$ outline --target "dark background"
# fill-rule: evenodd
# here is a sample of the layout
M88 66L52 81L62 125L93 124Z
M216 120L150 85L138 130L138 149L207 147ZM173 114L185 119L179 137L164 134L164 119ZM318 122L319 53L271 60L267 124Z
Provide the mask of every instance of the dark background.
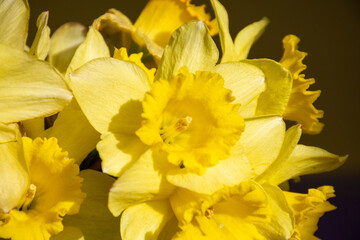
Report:
M312 136L304 135L301 140L303 144L316 146L341 155L350 154L348 160L341 168L329 173L302 177L301 183L291 184L293 191L306 192L308 188L324 185L334 185L337 197L331 200L339 209L328 213L320 220L317 236L326 239L360 239L359 229L360 223L360 191L359 187L360 173L359 119L360 113L359 100L360 36L360 0L304 0L300 1L282 0L221 0L229 13L231 35L235 37L238 31L245 26L266 16L271 20L270 24L263 35L251 50L249 58L261 58L265 57L279 60L282 55L282 47L281 40L287 34L295 34L301 38L300 49L309 53L305 60L308 68L305 72L307 78L314 77L317 83L310 88L313 90L322 89L322 94L315 104L317 108L326 111L323 120L325 127L320 135ZM48 1L44 0L29 0L31 10L30 29L29 38L31 42L36 32L35 24L37 16L43 11L50 10L49 25L53 32L61 25L66 22L73 21L81 22L85 25L91 25L92 21L103 13L109 8L113 7L123 12L134 22L147 1L143 0L130 1L122 0L103 0L99 1L77 0ZM211 4L205 0L198 0L192 2Z

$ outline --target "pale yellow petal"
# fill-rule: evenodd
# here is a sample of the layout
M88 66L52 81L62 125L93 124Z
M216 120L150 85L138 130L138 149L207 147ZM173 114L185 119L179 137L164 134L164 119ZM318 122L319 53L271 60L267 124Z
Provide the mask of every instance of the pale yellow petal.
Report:
M223 63L237 60L236 57L235 47L229 30L229 21L227 12L223 5L217 0L211 0L211 1L215 14L218 24L220 41L221 43L222 52L222 56L221 63Z
M160 200L156 201L151 201L144 203L137 204L133 206L127 208L123 213L121 217L120 227L121 229L121 236L123 240L144 240L142 239L151 240L157 240L160 233L163 228L170 219L174 216L169 202L168 200Z
M132 100L142 100L145 93L150 89L146 73L140 67L135 64L110 58L103 58L92 60L71 74L70 85L79 104L84 113L96 130L102 133L107 132L113 117L118 114L122 105Z
M4 143L17 141L16 140L16 134L18 127L18 125L16 124L4 124L0 122L0 143Z
M288 173L279 171L283 168L283 165L287 165L286 161L292 153L298 142L301 136L301 129L299 125L295 125L287 130L279 153L277 157L260 176L257 177L257 181L261 183L266 182L271 183L269 184L277 185L285 181L290 179L291 177L287 178ZM292 169L297 165L291 165Z
M1 171L0 172L0 213L7 213L12 209L17 207L21 202L24 196L27 191L30 181L28 171L28 167L25 160L24 156L23 149L20 133L15 124L7 126L9 133L11 132L16 137L17 141L8 142L0 143L0 157L1 155L0 167ZM3 136L2 132L0 136Z
M95 147L97 143L100 139L100 134L92 127L87 119L82 112L75 99L73 99L69 105L64 108L64 110L59 113L57 118L55 121L53 126L42 133L42 137L50 138L51 137L56 137L60 146L69 153L69 157L74 158L79 165L85 158Z
M66 104L68 104L72 97L63 79L48 63L35 59L21 50L12 49L5 45L0 44L0 63L1 67L0 74L0 121L5 122L15 122L41 116L48 116L62 110Z
M125 173L118 178L110 190L109 197L109 208L113 215L118 216L128 207L132 205L152 200L159 200L168 198L173 191L175 187L166 181L165 176L161 173L163 170L163 166L157 161L153 160L154 156L152 151L149 150L141 156L138 161L133 164Z
M94 59L104 57L110 57L110 53L108 48L101 34L96 30L92 27L91 26L87 34L85 41L82 43L80 45L76 51L68 67L66 73L66 77L68 77L68 74L71 73L86 63Z
M253 65L259 68L263 71L265 75L265 79L266 89L259 97L256 108L255 116L270 115L278 115L282 116L285 111L287 105L290 97L292 85L292 78L291 73L287 70L280 64L272 60L268 59L254 59L252 60L242 60L245 62Z
M108 197L109 190L115 179L103 173L92 170L82 170L79 175L84 179L82 189L82 191L86 193L86 197L80 208L80 210L78 214L70 216L65 216L63 222L64 226L70 226L78 228L83 234L86 240L90 240L107 239L112 240L119 239L120 237L119 225L120 219L113 216L112 215L107 207Z
M242 109L247 105L253 100L257 98L260 93L264 91L265 87L265 77L262 71L258 68L250 64L239 62L228 63L220 64L215 67L213 71L219 73L224 79L224 87L230 89L235 99L233 103L237 103L241 104L239 111L241 113Z
M97 148L99 152L100 156L102 160L102 168L103 172L116 177L120 176L130 165L137 161L141 154L145 152L149 148L145 145L144 145L136 135L116 134L107 133L102 135L102 140L97 144Z
M297 145L292 153L289 158L284 161L281 165L276 172L272 172L273 178L272 182L277 184L289 179L294 178L298 176L326 172L331 171L337 168L346 162L347 156L339 156L328 152L320 148L308 146L301 145Z
M244 150L247 157L248 158L253 169L253 175L258 176L256 175L260 174L275 160L279 153L282 145L285 133L285 124L281 117L275 116L273 117L267 117L250 119L245 122L246 126L244 131L238 143L235 147L240 145Z
M49 12L44 12L39 15L39 16L37 20L37 25L38 29L34 40L30 49L29 53L33 55L37 58L43 60L45 59L48 54L50 47L50 28L47 26L48 22Z
M85 40L86 36L87 28L81 24L72 22L71 23L67 23L58 28L54 33L51 38L51 43L49 51L49 59L48 57L49 62L63 74L65 74L69 64L76 50L81 43Z
M234 41L235 48L236 54L236 60L242 60L247 58L249 52L251 47L263 33L266 27L269 23L269 19L265 17L264 18L247 26L240 31L236 37Z
M45 121L44 117L38 117L40 118L36 118L23 121L22 123L27 137L33 138L41 136L45 130Z
M270 216L271 220L271 223L261 224L261 223L257 225L258 231L267 239L289 239L292 235L294 231L295 220L293 212L288 203L283 191L278 187L273 185L267 184L263 184L262 186L266 193L268 197L269 201L269 207L273 210Z
M138 160L138 159L148 148L137 136L134 132L141 127L142 119L141 114L143 110L142 105L140 101L129 101L121 107L118 114L114 116L110 124L109 129L110 133L106 133L102 135L102 139L97 146L102 162L102 170L106 173L117 177L121 175L126 169L128 167Z
M182 25L193 20L202 20L210 28L210 32L216 33L216 26L214 22L210 20L210 15L205 12L205 5L200 6L198 7L190 3L190 0L150 0L147 4L134 24L138 31L145 35L159 46L164 48L168 42L173 32Z
M214 67L218 59L219 54L217 48L208 31L205 25L202 21L192 21L183 25L173 33L168 45L166 47L159 67L155 79L169 79L176 74L181 67L186 66L191 73L194 73L199 70L208 70Z
M187 173L181 172L181 170L169 172L167 176L168 181L177 186L188 189L195 192L205 194L211 194L217 191L226 186L233 186L238 184L242 181L248 180L251 176L251 166L249 161L245 155L244 150L239 147L232 149L231 155L228 159L222 160L214 166L207 169L203 175L199 175L191 172Z
M0 19L1 17L0 26L0 43L13 47L19 50L24 50L26 42L28 31L29 11L30 13L28 2L27 0L0 0Z
M85 240L85 239L82 232L77 228L69 226L64 226L64 230L58 234L51 237L50 240Z

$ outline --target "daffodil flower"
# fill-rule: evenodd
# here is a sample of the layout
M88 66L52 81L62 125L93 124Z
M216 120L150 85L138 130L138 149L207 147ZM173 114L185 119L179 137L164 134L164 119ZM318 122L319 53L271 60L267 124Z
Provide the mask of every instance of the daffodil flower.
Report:
M72 97L64 80L49 64L36 58L44 58L47 51L48 45L49 30L46 25L47 19L47 13L41 14L38 20L38 33L33 44L28 53L24 51L27 33L29 14L29 7L27 1L17 0L5 0L0 2L0 15L1 19L0 28L0 66L0 124L6 124L34 118L42 116L48 116L61 110L68 104Z
M130 47L131 43L129 36L140 46L144 46L154 58L156 62L159 62L163 53L163 49L167 44L173 32L184 23L193 20L202 20L208 27L212 35L217 34L217 27L216 20L211 20L210 14L205 13L205 5L197 6L191 4L191 0L150 0L147 4L134 24L122 13L115 9L111 9L106 13L94 21L93 26L98 30L109 36L117 36L119 39L114 43L115 47ZM121 42L120 46L118 42Z
M76 214L85 195L80 189L82 179L77 176L79 172L79 167L75 164L75 160L67 157L67 153L62 151L55 138L43 139L38 138L34 140L26 137L21 138L20 133L15 124L11 125L17 137L17 141L4 143L0 143L0 152L2 157L0 174L2 179L0 203L0 237L16 240L36 239L38 240L49 239L51 235L59 233L63 228L62 222L62 217L67 214ZM12 171L7 171L6 167Z
M273 74L269 70L267 60L261 59L249 60L245 60L253 43L259 38L270 21L265 18L248 26L239 32L234 41L234 43L229 32L229 25L227 12L223 6L216 0L211 0L219 26L219 32L223 54L221 62L242 61L254 65L262 69L267 77L265 82L268 89L276 89L279 91L269 99L269 93L265 91L258 99L254 100L253 105L261 106L248 116L280 115L286 119L301 123L304 133L313 134L318 134L323 129L323 124L319 122L318 118L322 118L324 112L316 109L312 104L320 95L320 91L307 91L310 85L314 83L315 79L305 79L304 74L299 74L307 67L301 62L307 53L297 51L299 39L293 35L289 35L283 39L284 50L284 54L280 62L284 67L290 71L292 81L286 81L283 80L273 81L267 78ZM262 107L265 103L267 107Z

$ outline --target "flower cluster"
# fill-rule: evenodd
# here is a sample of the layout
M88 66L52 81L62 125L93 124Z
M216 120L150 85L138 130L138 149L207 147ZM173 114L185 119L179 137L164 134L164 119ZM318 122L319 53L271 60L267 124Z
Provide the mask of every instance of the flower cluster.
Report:
M298 50L299 39L292 34L283 38L284 56L278 61L267 59L247 59L250 48L263 32L270 21L264 18L242 29L233 41L229 31L228 13L218 0L210 0L216 18L205 11L205 5L197 6L186 0L150 0L134 24L119 10L112 9L95 19L89 29L78 23L65 23L50 36L50 29L47 25L49 13L44 11L37 19L37 33L30 47L26 45L29 14L28 0L1 0L0 8L0 238L17 240L132 239L318 239L314 236L319 218L326 212L336 208L326 200L335 196L333 186L324 186L308 190L307 194L290 192L288 181L302 175L319 173L332 170L342 165L347 158L336 155L319 148L299 144L301 134L319 134L324 126L318 121L324 114L312 105L321 92L307 90L315 79L306 79L303 73L306 67L302 62L307 53ZM219 34L222 58L212 36Z

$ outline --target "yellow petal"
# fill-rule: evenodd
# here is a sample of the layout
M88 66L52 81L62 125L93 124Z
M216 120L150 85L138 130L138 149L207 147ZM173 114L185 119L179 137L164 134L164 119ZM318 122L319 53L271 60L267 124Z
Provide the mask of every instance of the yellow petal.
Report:
M173 191L174 187L166 181L165 176L161 173L163 166L159 165L159 161L154 161L152 151L149 150L141 156L138 161L133 164L125 173L118 178L110 190L109 197L109 208L114 216L118 216L128 207L132 205L152 200L158 200L167 198Z
M24 50L28 32L29 11L29 6L27 0L2 0L0 3L0 15L1 19L0 24L0 43L13 47L19 50Z
M44 137L48 138L52 137L56 137L60 146L68 152L70 157L75 159L77 164L80 164L85 158L95 147L97 143L100 139L100 134L92 127L87 119L82 112L75 99L73 99L69 105L64 108L64 110L59 113L57 118L55 121L53 126L41 134L43 138Z
M172 37L169 42L169 43L165 49L160 65L156 74L155 79L169 79L177 73L181 67L186 66L191 73L201 70L208 70L214 67L218 59L219 54L217 48L208 31L205 25L202 21L193 21L183 25L173 33Z
M34 40L30 49L29 53L33 55L37 58L43 60L45 59L48 54L50 47L50 28L47 26L48 22L49 12L44 12L39 15L39 16L37 20L37 25L38 29Z
M284 192L287 200L294 213L295 217L295 232L290 239L293 240L307 239L311 240L315 240L320 239L314 236L315 231L316 232L319 219L324 213L336 209L336 207L331 204L326 200L331 197L334 197L334 190L332 186L323 186L316 189L309 189L307 194L303 194L288 192Z
M150 240L154 240L158 239L158 236L165 225L173 216L172 210L168 200L160 200L156 201L152 201L144 203L137 204L133 206L127 208L123 213L121 217L120 227L121 229L121 235L122 239L140 240L145 239Z
M133 163L138 160L141 155L148 147L144 145L136 135L131 136L127 135L119 134L112 134L108 133L102 135L102 140L97 144L97 148L100 154L102 161L102 166L103 172L116 177L120 176L126 169L129 166Z
M86 197L80 208L80 210L78 214L70 216L65 216L63 222L64 226L69 226L78 228L83 234L86 240L109 239L114 239L115 237L120 235L119 224L120 219L113 216L112 215L107 207L108 197L109 190L115 179L103 173L92 170L82 170L79 175L84 179L82 191L86 193Z
M195 192L200 193L207 194L211 194L217 191L226 186L233 186L239 184L239 182L250 179L251 173L251 166L248 160L243 151L243 149L234 147L229 158L221 161L213 167L207 168L206 172L202 176L191 172L187 173L183 173L178 171L171 171L167 174L167 178L169 182L177 186L188 189Z
M17 141L16 140L16 134L18 127L18 125L16 124L4 124L0 122L0 143L4 143Z
M301 134L301 129L299 125L295 125L290 128L286 131L282 145L280 151L278 155L265 170L261 175L255 179L260 183L267 182L274 185L277 185L285 181L290 179L291 177L287 178L282 176L287 176L288 173L279 171L282 167L285 162L289 157L293 151L300 138ZM296 165L292 166L293 167Z
M290 96L292 84L292 80L291 73L287 70L280 64L272 60L268 59L256 59L252 60L244 60L245 63L253 64L255 66L259 68L264 72L265 76L265 80L266 88L264 92L260 95L257 101L256 112L255 111L256 116L269 115L277 115L282 116L288 103Z
M45 130L45 121L44 117L38 117L40 118L36 118L23 121L22 123L25 130L26 136L32 138L40 137L43 133Z
M0 121L5 122L15 122L41 116L48 116L62 110L67 103L71 100L72 96L67 87L62 77L47 63L36 59L21 51L9 48L8 46L0 44L0 64L2 67L0 71L1 80L0 83Z
M0 178L2 179L0 182L0 213L7 213L11 210L19 205L25 194L27 190L30 183L27 164L26 164L22 147L21 135L15 124L7 126L7 132L17 139L17 141L8 142L0 143L0 154L1 158L0 165ZM4 132L0 132L1 136L3 137ZM5 126L0 127L3 129Z
M136 30L129 18L118 10L112 8L108 10L105 14L94 20L93 25L92 23L93 28L97 30L102 33L105 38L111 52L115 48L123 47L130 48L131 46L131 34Z
M79 47L77 49L69 65L66 72L66 77L68 77L68 74L71 73L83 65L91 60L98 58L105 57L109 57L110 55L109 50L102 36L98 31L91 27L90 28L87 34L85 41L81 43Z
M240 139L236 147L238 146L242 146L248 159L253 169L253 175L257 176L260 174L275 160L279 153L282 145L285 133L285 124L281 117L276 116L274 117L267 117L251 119L247 120L245 130Z
M264 18L247 26L238 33L236 37L234 42L236 54L236 60L242 60L247 58L249 52L251 47L255 42L262 34L269 23L269 19L265 17Z
M229 21L227 12L223 5L217 0L211 0L212 6L213 6L216 17L218 23L221 46L223 55L221 61L221 63L233 61L237 61L236 56L235 47L231 36L229 30Z
M331 171L337 168L346 162L347 156L339 156L328 152L320 148L313 147L301 145L297 145L292 153L288 159L284 161L281 167L277 173L273 173L277 178L279 183L292 178L303 175L313 174Z
M87 31L86 27L79 23L67 23L58 28L54 33L51 38L51 43L49 51L49 62L64 75L76 50L81 43L85 40Z
M96 130L102 133L107 132L113 117L118 114L121 106L131 100L141 100L150 87L148 82L146 73L141 68L135 64L110 58L100 58L87 63L72 74L70 82L70 85L79 104L84 113Z
M131 165L138 160L138 159L149 147L142 143L135 133L136 130L140 128L142 120L141 114L142 112L142 106L140 101L129 101L121 107L118 114L114 116L110 124L109 129L110 133L106 133L102 135L102 139L97 146L102 162L102 170L106 173L117 177L121 175L127 167Z
M190 3L190 0L150 0L143 10L135 23L135 28L158 45L164 48L168 42L173 32L182 25L192 20L202 20L209 28L211 33L214 34L217 32L215 22L210 20L210 15L205 13L205 5L200 6L198 7Z
M239 111L241 113L242 109L258 96L265 88L265 84L264 82L265 78L263 72L258 68L250 64L239 62L234 62L230 63L219 64L212 70L218 73L224 78L224 87L230 89L235 97L234 103L238 103L241 104Z
M314 78L309 79L305 79L305 75L300 73L307 68L302 62L307 54L298 50L298 44L300 39L293 35L288 35L283 40L284 53L280 62L285 68L289 69L293 77L293 85L290 98L284 114L284 118L290 120L295 121L301 124L304 132L310 134L316 134L320 133L324 125L323 123L320 123L318 119L323 117L324 112L315 108L313 104L319 96L321 92L320 90L316 91L307 91L310 85L314 84L315 82Z
M269 167L258 179L258 181L265 181L277 185L285 181L298 176L325 172L333 170L342 165L348 157L346 156L342 157L328 152L319 148L300 145L296 145L301 135L301 130L299 126L293 126L287 131L282 148L276 160Z
M267 239L289 239L292 234L293 234L294 230L295 221L293 212L288 203L285 195L283 191L278 187L273 185L267 184L263 184L262 186L266 193L269 199L269 207L273 210L270 216L271 220L270 224L262 224L260 223L257 227L264 237L265 235Z

